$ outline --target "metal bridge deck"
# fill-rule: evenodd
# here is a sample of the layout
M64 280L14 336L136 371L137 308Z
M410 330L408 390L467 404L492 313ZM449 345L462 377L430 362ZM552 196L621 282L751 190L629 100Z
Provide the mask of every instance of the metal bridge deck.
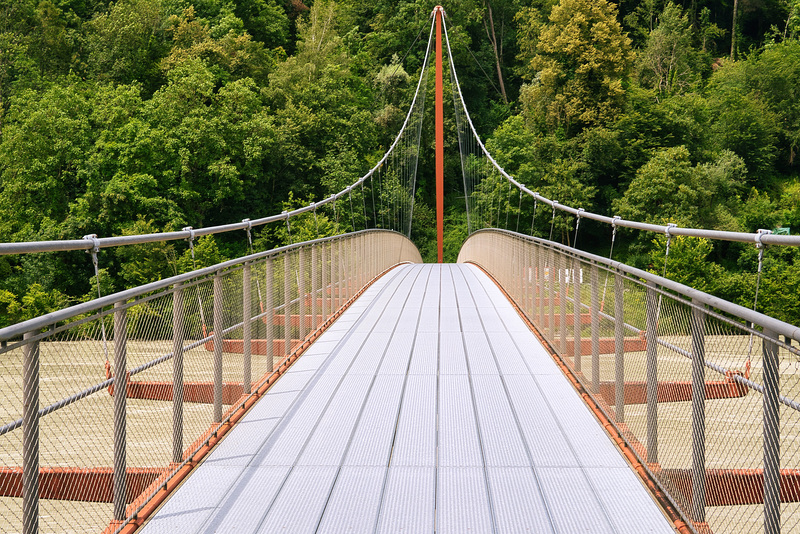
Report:
M146 533L171 532L454 532L666 533L675 531L581 399L493 282L471 265L429 265L400 266L375 283L309 349L194 472L142 530Z

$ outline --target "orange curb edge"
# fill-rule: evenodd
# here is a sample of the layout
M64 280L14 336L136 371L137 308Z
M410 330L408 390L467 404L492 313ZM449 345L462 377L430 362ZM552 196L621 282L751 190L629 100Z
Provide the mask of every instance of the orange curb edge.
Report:
M676 530L682 534L695 534L695 530L689 526L636 455L633 449L624 438L619 430L605 414L597 402L587 391L569 367L563 361L549 343L530 320L516 302L491 274L478 264L472 263L488 276L506 297L522 319L542 344L549 352L554 361L559 367L587 406L593 413L610 437L615 443L633 469L638 475L673 524ZM710 533L706 524L697 524L703 533Z
M371 280L343 305L322 325L315 331L305 338L300 346L276 368L264 375L260 381L260 386L241 403L231 407L223 416L224 423L213 423L211 428L190 446L190 450L200 442L206 443L188 457L188 461L178 471L164 476L154 482L128 506L128 515L134 515L126 520L112 520L102 534L132 534L145 524L150 517L168 498L172 493L236 424L305 351L308 347L370 287L378 280L393 269L408 262L403 262L386 269ZM144 503L144 507L137 513L132 512ZM151 498L146 497L154 491L159 492ZM218 425L220 429L214 430Z

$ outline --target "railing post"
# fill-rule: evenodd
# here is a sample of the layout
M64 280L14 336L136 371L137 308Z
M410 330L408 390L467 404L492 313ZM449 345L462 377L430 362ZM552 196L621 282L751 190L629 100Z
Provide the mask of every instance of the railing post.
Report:
M647 440L647 463L658 463L658 422L657 389L658 372L657 365L657 327L658 301L654 282L648 282L646 290L646 386Z
M591 328L592 371L592 389L594 393L599 393L600 375L599 338L599 291L598 282L599 274L597 265L593 263L591 266L590 280L591 288L591 302L590 306Z
M552 247L549 251L549 255L550 263L548 275L549 281L549 289L547 297L549 306L549 318L548 329L550 341L555 348L556 344L555 315L556 281L557 283L557 275L556 254Z
M778 335L764 327L763 348L763 382L764 386L763 405L764 489L764 532L770 534L780 532L781 527L780 510L780 442L779 381L780 375L778 346L776 342Z
M693 298L691 329L692 347L691 355L692 359L692 485L692 517L695 522L705 522L706 491L705 482L705 381L705 323L706 315L701 303Z
M242 385L244 394L249 394L251 391L252 378L252 347L251 343L252 337L252 324L251 319L252 315L251 290L251 263L245 262L243 268L243 291L242 306L243 328L243 381Z
M539 302L537 303L539 307L539 313L538 317L539 321L539 326L542 330L542 332L546 332L544 325L544 318L546 313L545 308L545 294L544 286L547 281L544 272L545 263L544 258L545 253L544 248L540 245L535 245L536 249L537 263L539 266L539 271L536 278L536 298Z
M291 259L292 251L288 251L284 253L284 305L283 310L284 322L284 357L287 357L291 351L291 320L290 320L292 309L291 304L291 287L292 283L291 274Z
M615 271L614 276L615 291L614 296L615 307L614 314L615 338L615 414L617 422L623 423L625 419L624 406L625 369L624 366L624 327L625 323L624 310L624 275L619 271Z
M328 274L330 273L330 269L328 266L328 243L324 242L321 246L321 291L320 295L321 299L321 312L323 323L327 321L328 317Z
M265 261L265 279L264 306L264 313L266 314L264 318L265 329L266 355L270 366L270 370L275 368L275 362L274 343L275 339L274 328L274 319L275 311L273 299L274 286L273 257L268 257Z
M566 276L566 270L568 265L566 256L562 252L557 252L556 261L558 267L557 272L559 283L559 309L560 323L559 327L560 339L560 353L566 362L567 353L566 346L567 335L566 318L568 286Z
M576 372L580 373L582 369L582 353L581 294L580 271L580 259L576 256L573 260L572 265L571 280L572 278L573 296L573 358L574 368Z
M38 534L39 530L39 425L39 394L40 372L40 353L38 341L30 341L24 345L23 376L23 515L23 534ZM24 339L29 340L36 336L36 332L29 332L24 335Z
M318 289L318 282L319 260L318 247L315 243L311 248L311 268L309 269L311 282L311 321L312 331L316 331L319 326L317 317L318 313L317 301Z
M213 281L213 309L214 343L213 378L213 422L221 422L222 418L222 395L223 339L223 332L224 328L223 319L223 301L222 276L220 272L216 272Z
M305 321L306 310L305 271L306 267L305 254L305 247L301 246L298 251L297 258L298 302L298 337L301 341L305 339L306 334Z
M182 285L177 283L173 296L173 448L172 461L179 464L182 460L183 448L183 400L184 394L183 390L184 374L184 295Z
M116 302L114 308L114 371L115 375L114 394L114 463L113 486L114 519L120 521L125 519L126 495L126 445L127 441L126 430L127 374L127 317L124 302Z
M335 298L335 311L340 308L342 303L341 300L343 288L343 276L342 267L343 247L342 238L340 237L337 241L336 273L337 287Z

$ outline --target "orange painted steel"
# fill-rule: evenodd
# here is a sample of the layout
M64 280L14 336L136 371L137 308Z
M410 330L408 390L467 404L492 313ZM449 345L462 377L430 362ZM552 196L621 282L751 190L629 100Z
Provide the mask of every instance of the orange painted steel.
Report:
M435 76L436 80L435 93L435 137L436 143L435 158L436 180L436 205L437 227L437 251L438 263L443 263L443 204L444 188L443 184L444 166L443 145L444 141L443 114L442 33L442 22L443 10L442 6L436 6L434 13L436 28L436 55Z
M244 350L244 342L240 339L223 339L223 353L237 353L242 354ZM268 354L267 350L269 341L261 339L253 339L251 342L251 354L264 355ZM272 354L276 355L280 355L284 354L285 340L280 339L273 340ZM214 340L210 339L204 345L205 349L210 352L214 352ZM293 339L290 343L290 351L293 350L301 344L301 340L297 339ZM212 331L209 335L213 335Z
M113 503L113 468L44 467L39 469L39 498L73 501ZM126 470L126 485L129 502L143 491L154 481L167 472L167 468L131 468ZM0 468L0 497L21 497L23 488L21 467Z
M692 534L692 530L660 487L649 471L640 461L633 449L623 437L621 432L606 415L604 411L592 396L588 393L570 367L563 361L514 300L489 272L477 265L492 280L513 306L519 315L543 346L548 349L553 360L558 366L587 406L595 416L643 482L667 516L673 523L675 530L681 534ZM694 524L695 528L700 532L709 533L705 524Z
M270 388L330 325L354 303L356 299L374 283L395 266L393 266L371 280L314 332L307 337L295 351L272 371L264 375L255 391L228 409L223 416L224 424L213 423L206 432L184 451L184 464L171 466L169 472L155 480L128 505L126 514L129 518L135 513L131 521L112 521L102 534L132 534L141 527L193 470L215 447L235 424L239 422Z
M272 324L276 326L284 326L286 323L286 316L282 314L273 315ZM293 327L298 327L301 323L301 316L296 314L291 314L289 317L289 325ZM304 327L311 327L315 317L307 314L302 316L302 322ZM321 323L324 319L323 316L318 314L316 317L317 319L317 324ZM263 322L266 322L266 318L263 318Z
M129 381L127 385L127 398L132 399L168 401L173 401L173 382ZM214 384L210 382L184 382L183 387L183 402L213 404L213 392ZM244 394L242 383L223 383L222 388L222 404L230 405L236 403Z
M624 339L623 346L624 352L642 352L646 350L646 340L643 335L639 337L629 337ZM599 338L599 354L615 354L615 338ZM592 339L581 339L581 355L584 356L592 355ZM566 353L570 355L574 353L574 339L566 339Z
M587 313L580 313L580 325L591 325L591 314ZM575 319L573 313L567 313L566 316L566 326L574 326ZM547 328L550 326L550 319L549 315L543 315L541 322L542 327ZM560 315L555 315L553 318L553 322L555 327L561 326L561 319Z
M706 506L726 506L759 505L764 503L764 478L763 469L708 469L705 476ZM794 469L781 469L780 474L780 493L781 503L800 502L800 470ZM693 489L691 471L687 469L671 469L661 469L660 474L672 483L687 502L691 502Z
M744 397L748 394L749 388L729 377L722 381L710 381L705 383L705 400L720 399L728 399ZM660 381L657 385L657 402L683 402L692 400L692 384L688 381ZM646 404L646 382L624 382L624 404L629 405ZM609 404L613 404L615 400L615 392L616 388L614 382L601 382L599 393Z

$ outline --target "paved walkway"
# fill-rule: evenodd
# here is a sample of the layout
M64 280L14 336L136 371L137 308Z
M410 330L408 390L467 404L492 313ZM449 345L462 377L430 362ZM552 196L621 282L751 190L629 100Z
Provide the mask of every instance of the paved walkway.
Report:
M378 281L324 333L207 458L142 530L146 533L177 532L305 532L576 533L672 533L673 528L575 391L493 282L472 265L403 265Z

